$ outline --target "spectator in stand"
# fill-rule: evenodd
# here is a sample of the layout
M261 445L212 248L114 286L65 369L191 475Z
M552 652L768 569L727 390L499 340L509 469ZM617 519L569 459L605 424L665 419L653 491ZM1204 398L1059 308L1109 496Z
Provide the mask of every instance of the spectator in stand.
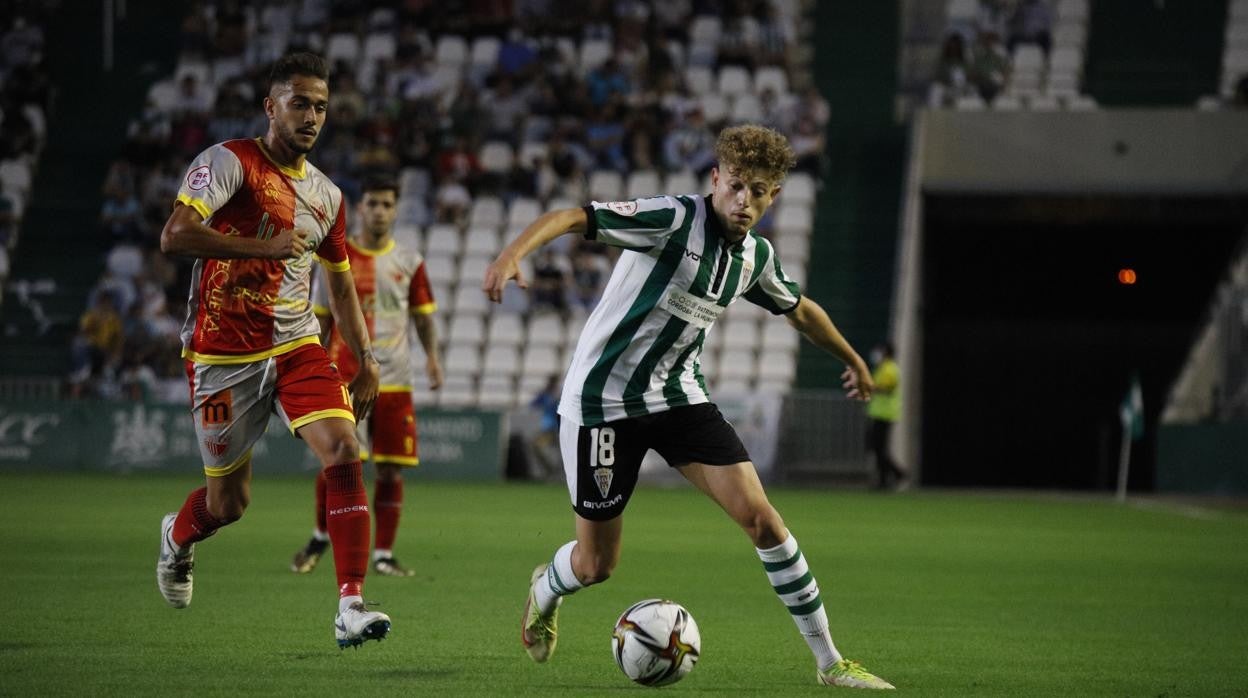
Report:
M506 76L498 76L492 89L487 90L482 101L487 105L490 116L488 134L490 138L510 141L514 139L522 126L527 112L527 106L524 94L517 90L513 78Z
M533 479L546 480L557 479L562 471L558 447L558 437L560 420L558 410L561 388L561 381L559 375L551 375L543 389L530 401L530 407L540 411L541 415L537 434L533 437L532 448L535 459L539 465L541 471L530 474Z
M615 57L611 57L590 72L586 79L588 86L590 100L595 107L602 107L615 97L627 98L631 91L629 78Z
M610 265L606 258L582 242L574 248L572 260L572 303L586 311L592 311L601 297L605 280L610 272Z
M435 175L442 181L451 180L457 181L471 190L475 184L475 180L482 174L483 168L475 152L466 137L460 136L454 139L452 146L443 150L438 157Z
M1010 19L1007 45L1011 56L1018 44L1027 43L1038 45L1047 56L1051 50L1053 15L1048 0L1021 0Z
M497 59L497 70L505 76L527 76L539 68L537 51L532 44L518 27L514 27L508 31L506 38L500 44Z
M113 242L137 241L143 238L144 231L142 209L138 200L132 193L117 186L110 186L105 192L105 199L100 210L99 221L102 229Z
M71 345L72 368L70 377L71 391L74 397L80 397L86 381L92 377L110 376L119 364L124 340L121 318L117 311L112 294L104 292L97 294L94 304L80 316L78 332Z
M1010 60L998 34L992 31L981 31L972 50L972 57L969 76L972 83L982 98L987 102L991 102L1004 88L1008 81L1010 72Z
M692 170L700 176L705 175L713 165L715 157L714 152L715 136L707 126L701 108L695 105L675 127L670 130L663 144L664 163L671 170Z
M790 143L793 149L796 160L796 164L793 169L798 172L805 172L818 179L822 177L826 141L823 130L816 126L812 119L804 118L798 124L794 132L790 137Z
M214 96L206 86L201 85L195 75L188 72L178 81L178 88L172 104L171 111L174 117L185 117L189 115L200 115L209 113L212 109Z
M624 174L629 168L629 162L624 150L626 133L623 123L620 119L621 107L615 102L611 102L596 110L594 115L586 125L586 139L590 152L594 155L596 168L615 170Z
M467 215L472 203L471 194L460 178L449 174L443 178L435 193L435 201L434 214L436 222L454 224L462 227L467 222Z
M0 250L6 250L14 246L16 242L18 220L16 203L4 190L4 183L0 179ZM1 279L8 274L0 274Z
M942 46L940 60L937 71L937 82L944 86L949 94L954 97L962 95L968 90L970 68L967 62L967 53L964 36L958 32L951 32L946 37Z
M536 257L534 267L534 278L530 285L531 307L537 312L553 310L565 316L568 310L567 295L568 288L567 271L563 260L551 250L542 250Z
M758 2L755 12L758 24L758 49L756 55L757 65L788 67L788 48L792 41L792 31L789 21L771 1Z

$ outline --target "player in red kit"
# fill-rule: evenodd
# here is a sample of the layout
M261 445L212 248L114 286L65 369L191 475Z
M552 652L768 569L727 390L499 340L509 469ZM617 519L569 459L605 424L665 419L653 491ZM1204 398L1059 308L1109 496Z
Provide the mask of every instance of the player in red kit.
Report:
M412 362L408 328L414 326L425 355L425 371L430 388L437 391L443 378L436 348L437 338L432 316L436 309L421 253L397 243L390 233L397 214L398 186L390 179L373 178L365 182L359 209L363 227L357 239L348 240L347 251L371 341L381 369L380 393L371 415L360 423L356 433L362 446L360 459L372 458L377 472L372 509L377 523L372 569L379 574L405 577L414 574L397 561L393 553L403 498L402 468L419 464L417 428L413 405ZM298 573L311 573L331 541L327 531L327 481L322 472L316 483L316 525L311 540L293 557L292 570ZM359 367L328 312L324 283L314 284L315 310L329 334L329 355L344 376L350 380Z
M274 64L264 105L270 128L262 139L229 141L209 147L192 162L160 239L164 253L195 258L187 318L182 331L183 351L190 386L192 414L207 484L189 494L179 512L163 517L157 576L159 590L170 605L180 609L191 603L194 545L242 516L250 500L251 452L274 412L320 459L327 482L328 534L332 538L340 599L334 630L340 648L384 637L391 627L388 615L366 610L361 593L368 560L370 518L354 426L356 417L366 417L378 395L379 371L355 291L346 249L343 196L338 187L306 160L324 124L328 107L328 70L322 58L303 53L287 55ZM347 387L318 341L319 327L310 299L311 264L315 257L327 271L330 303L342 336L361 368Z

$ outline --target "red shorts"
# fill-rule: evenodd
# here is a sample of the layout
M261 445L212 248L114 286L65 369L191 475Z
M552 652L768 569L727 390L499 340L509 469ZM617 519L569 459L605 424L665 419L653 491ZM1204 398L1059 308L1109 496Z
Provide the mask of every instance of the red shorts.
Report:
M368 419L361 423L357 431L361 445L361 460L372 457L374 463L413 466L419 464L417 431L411 391L386 391L379 394Z
M342 418L355 421L347 388L320 345L306 345L282 354L250 363L221 365L186 362L195 427L206 473L211 476L225 476L248 461L252 447L265 431L271 414L276 413L292 432L305 425L325 418Z

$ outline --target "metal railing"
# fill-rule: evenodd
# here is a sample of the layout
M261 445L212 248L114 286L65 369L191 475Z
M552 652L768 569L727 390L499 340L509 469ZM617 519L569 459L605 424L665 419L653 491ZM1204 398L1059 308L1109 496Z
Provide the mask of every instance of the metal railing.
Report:
M42 376L31 377L9 376L11 377L0 377L0 403L10 403L34 400L59 400L62 393L62 378Z
M779 480L786 482L819 479L846 481L866 481L870 472L867 448L868 421L863 403L850 400L839 393L828 391L795 391L783 400L780 422L780 440L776 463L776 474Z

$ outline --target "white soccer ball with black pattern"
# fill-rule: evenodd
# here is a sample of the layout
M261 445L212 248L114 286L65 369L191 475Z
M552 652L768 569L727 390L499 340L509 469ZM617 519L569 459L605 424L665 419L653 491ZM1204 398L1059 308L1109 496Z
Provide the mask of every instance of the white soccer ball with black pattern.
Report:
M700 657L700 633L696 622L687 610L675 602L659 599L648 599L632 605L618 618L613 632L612 649L617 664L627 677L642 685L657 687L674 683L690 672Z

